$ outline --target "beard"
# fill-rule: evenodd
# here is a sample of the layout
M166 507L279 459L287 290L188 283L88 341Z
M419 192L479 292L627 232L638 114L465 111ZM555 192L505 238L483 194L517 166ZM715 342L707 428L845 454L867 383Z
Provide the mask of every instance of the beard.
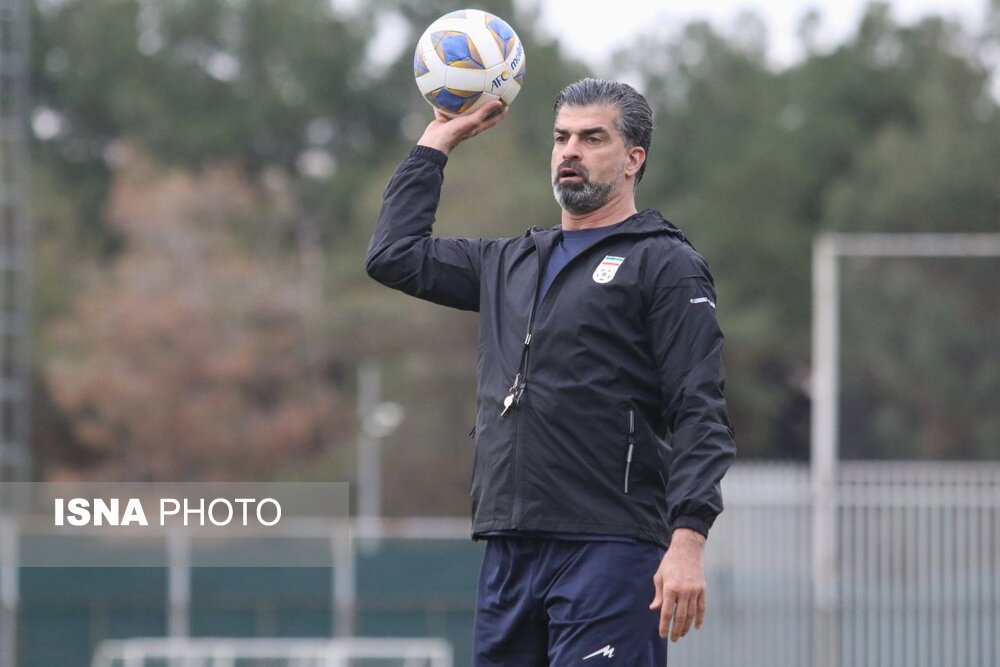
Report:
M621 178L624 173L624 164L620 164L609 182L590 181L588 170L581 164L567 161L560 165L556 172L552 184L554 197L561 208L572 214L580 215L592 212L607 204L614 195L619 191ZM559 177L559 172L565 168L572 168L580 177L582 182L562 182Z

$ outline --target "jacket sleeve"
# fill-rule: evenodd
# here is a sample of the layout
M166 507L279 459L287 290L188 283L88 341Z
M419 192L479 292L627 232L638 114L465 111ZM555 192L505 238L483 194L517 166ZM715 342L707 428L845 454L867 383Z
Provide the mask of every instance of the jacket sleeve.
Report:
M432 227L439 201L447 155L429 147L416 146L396 170L385 191L377 224L367 250L366 267L368 275L382 284L419 298L458 309L478 311L482 239L432 238Z
M686 244L679 253L674 253L656 280L647 321L663 393L663 414L672 446L667 492L667 507L670 529L690 528L706 536L716 517L723 509L720 484L735 455L734 433L728 417L724 393L724 372L722 358L723 336L716 319L716 299L713 280L703 259Z

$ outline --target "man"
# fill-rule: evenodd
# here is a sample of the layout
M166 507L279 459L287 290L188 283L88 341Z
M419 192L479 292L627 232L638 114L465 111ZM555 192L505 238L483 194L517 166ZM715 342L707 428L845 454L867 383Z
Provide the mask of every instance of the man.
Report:
M587 79L564 88L557 100L551 167L553 191L562 211L559 227L533 227L521 237L496 240L431 237L447 155L463 141L498 124L506 115L499 102L451 120L439 113L389 183L367 257L368 274L384 284L438 304L480 312L476 448L472 487L474 538L488 540L479 585L475 632L475 665L517 667L612 664L662 667L666 662L666 636L676 641L702 622L705 611L704 543L710 526L722 508L719 483L736 452L723 398L722 337L715 318L715 292L706 264L677 229L653 210L637 211L633 191L643 173L652 135L652 113L645 98L626 84Z

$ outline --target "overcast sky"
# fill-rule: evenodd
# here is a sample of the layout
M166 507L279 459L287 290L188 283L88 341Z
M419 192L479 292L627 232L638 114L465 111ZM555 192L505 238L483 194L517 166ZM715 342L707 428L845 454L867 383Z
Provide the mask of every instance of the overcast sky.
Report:
M652 31L670 34L692 20L705 19L725 30L731 27L739 13L749 8L764 17L768 25L769 59L776 65L789 64L799 56L796 29L799 21L809 8L816 8L824 19L818 36L821 47L838 43L853 32L869 0L642 0L514 0L521 6L541 4L544 24L547 32L558 38L569 52L595 66L614 49L627 44L635 33ZM912 23L929 14L955 17L971 28L983 25L989 0L891 0L889 4L893 18L905 24Z

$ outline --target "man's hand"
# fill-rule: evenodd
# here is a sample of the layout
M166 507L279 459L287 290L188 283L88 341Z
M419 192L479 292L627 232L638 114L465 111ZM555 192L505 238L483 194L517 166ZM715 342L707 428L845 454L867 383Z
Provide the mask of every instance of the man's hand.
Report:
M669 634L671 641L676 642L688 633L693 621L696 629L701 629L706 608L706 585L703 561L705 539L701 534L689 529L678 528L673 532L670 546L653 578L656 594L649 608L660 611L659 635L665 639Z
M436 149L447 154L461 142L482 132L494 126L506 117L507 107L498 101L488 103L471 114L450 118L441 112L435 109L435 118L426 128L418 144Z

